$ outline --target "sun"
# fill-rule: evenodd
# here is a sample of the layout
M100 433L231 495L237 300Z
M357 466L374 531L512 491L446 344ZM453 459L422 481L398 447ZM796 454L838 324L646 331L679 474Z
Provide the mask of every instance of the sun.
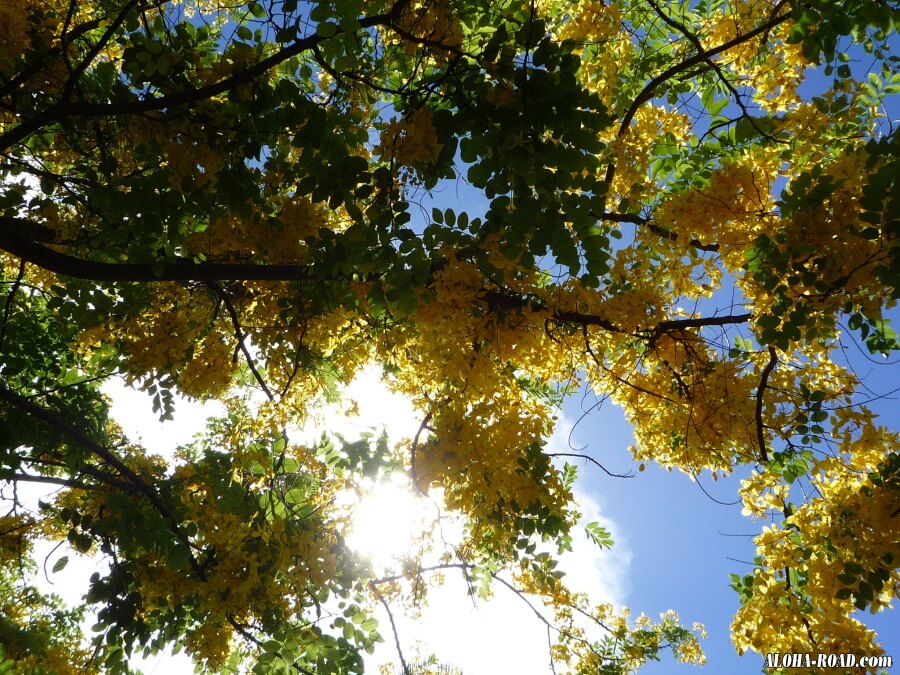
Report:
M351 526L346 541L350 548L371 563L375 572L381 575L398 570L403 560L430 547L432 533L439 516L438 506L432 498L414 493L405 477L396 474L373 483L366 489L353 507Z

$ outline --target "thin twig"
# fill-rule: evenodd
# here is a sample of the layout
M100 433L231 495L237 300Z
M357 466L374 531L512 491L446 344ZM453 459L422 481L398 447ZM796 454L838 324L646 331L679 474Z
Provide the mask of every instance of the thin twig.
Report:
M420 436L427 426L433 415L433 410L427 413L423 419L412 442L410 462L410 470L414 487L417 493L421 495L425 494L419 482L417 472L417 454Z
M394 638L396 647L404 675L413 675L405 659L400 641L399 634L394 619L393 615L387 602L385 599L375 586L372 586L380 602L383 606L388 615L389 620Z
M208 281L207 285L222 301L230 317L238 344L239 348L244 355L250 370L259 385L267 397L269 401L273 401L274 397L256 366L253 358L245 342L246 336L242 328L238 314L231 300L226 291L213 281Z
M703 63L707 63L715 56L767 32L790 18L790 12L774 16L765 23L748 32L710 49L702 51L689 58L671 66L649 81L634 100L624 114L617 133L617 138L622 138L627 132L639 108L653 98L658 87L673 77L694 66ZM607 167L604 180L608 186L612 185L616 172L616 165L614 161L610 161ZM606 197L604 197L604 211Z
M556 453L547 453L547 456L552 457L573 457L585 460L593 464L607 474L608 476L616 478L633 478L636 476L632 473L626 474L617 474L610 471L602 465L599 461L588 455L577 453L560 452Z
M743 118L748 120L756 132L761 136L773 142L782 143L788 142L773 137L762 130L741 99L740 94L722 70L721 66L710 58L706 61L714 71L719 79L732 95L734 101L741 110ZM663 21L686 37L700 54L705 51L698 37L682 23L665 13L654 0L646 0Z

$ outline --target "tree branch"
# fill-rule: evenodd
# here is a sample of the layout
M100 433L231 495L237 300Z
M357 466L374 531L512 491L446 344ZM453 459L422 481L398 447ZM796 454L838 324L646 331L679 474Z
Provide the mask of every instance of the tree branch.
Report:
M80 481L73 479L69 479L53 476L48 476L19 473L15 473L0 479L12 482L26 482L76 488L87 491L92 489L92 487Z
M308 266L291 264L216 263L196 263L187 259L179 258L154 264L144 263L113 263L86 260L55 251L24 236L19 232L41 226L28 220L0 215L0 249L49 271L66 276L95 281L143 282L164 281L206 281L239 280L295 281L315 279Z
M403 671L403 675L413 675L404 656L400 640L399 633L397 629L393 615L387 602L375 585L370 586L377 596L380 602L383 606L388 616L395 642L396 647Z
M761 136L773 142L782 143L788 142L773 137L762 130L755 119L749 112L733 83L727 78L719 64L708 58L707 63L716 74L719 80L730 92L734 101L741 110L743 118L747 119L756 132ZM702 53L704 50L699 38L682 23L665 13L654 0L647 0L657 15L668 25L683 35L694 46L698 53Z
M529 307L537 311L550 311L552 319L561 323L568 323L581 326L596 326L615 333L626 333L626 331L618 327L608 320L596 315L573 311L554 310L541 300L495 290L487 290L480 296L489 306L511 309L518 309ZM744 314L662 320L652 328L639 331L638 334L649 332L656 335L673 330L711 326L721 326L745 323L753 317L751 313Z
M769 360L764 367L761 373L760 382L756 395L755 414L755 419L757 430L757 439L759 447L760 457L763 462L768 462L769 460L762 416L763 412L763 404L764 392L768 385L768 379L776 365L778 360L776 351L773 346L769 346Z
M84 464L78 467L77 472L95 479L103 485L88 485L89 488L94 489L102 488L104 486L113 487L127 494L134 494L136 490L135 486L99 469L96 467L88 464ZM56 461L52 461L38 457L26 457L22 460L33 467L37 465L55 467L61 469L66 469L66 464L61 458Z
M245 341L246 336L243 331L237 312L231 300L226 291L213 281L208 281L207 285L222 301L231 319L236 338L240 349L244 355L250 370L259 385L267 397L269 401L273 401L274 397L256 366L254 360L247 347Z
M20 262L16 278L11 286L6 299L2 321L0 324L0 353L3 353L3 351L13 304L15 296L18 291L24 277L26 263L24 259L20 259Z
M618 139L624 136L639 108L645 103L652 99L658 87L676 75L696 65L706 62L710 62L712 57L717 55L769 31L776 26L790 18L791 14L773 16L770 20L750 31L708 50L701 51L691 57L671 66L649 81L630 105L622 119L617 134ZM604 179L607 185L611 186L616 172L616 162L609 161Z
M712 57L717 55L767 32L790 18L791 13L773 17L773 18L754 29L708 50L702 51L687 59L671 66L649 81L635 99L624 115L617 134L620 138L626 133L637 111L643 104L652 99L657 88L672 77L695 65L709 61Z
M417 455L420 437L430 421L433 415L433 410L430 410L424 417L420 425L412 442L411 448L410 467L411 474L414 487L417 493L421 495L425 494L419 482L417 472Z
M186 546L190 564L199 579L206 581L205 571L193 554L190 540L180 529L178 521L156 491L111 451L98 443L83 431L65 420L55 411L44 408L0 384L0 399L60 432L101 459L113 468L146 497L155 510L169 523L172 532L180 542Z
M555 453L547 453L547 457L572 457L582 459L587 461L599 468L610 477L619 478L635 478L634 474L617 474L610 471L597 460L591 456L580 453L559 452Z
M699 328L711 326L722 326L746 323L752 319L752 313L742 313L744 314L679 319L665 320L658 323L654 330L657 334L667 332L673 330L681 330L689 328Z

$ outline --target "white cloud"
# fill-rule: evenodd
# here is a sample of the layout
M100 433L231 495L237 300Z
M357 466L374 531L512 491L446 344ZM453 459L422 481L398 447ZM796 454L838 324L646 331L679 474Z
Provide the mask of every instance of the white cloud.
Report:
M600 506L592 497L582 494L576 489L575 494L581 508L582 516L580 523L573 532L573 552L567 552L561 557L560 568L566 572L565 582L572 590L584 592L598 602L608 602L618 606L625 606L628 593L628 574L632 557L626 538L616 523L604 515ZM612 549L602 550L587 537L584 525L595 521L610 532L614 543Z
M160 421L158 413L153 411L153 402L151 397L145 392L128 387L121 378L112 378L104 383L101 389L110 399L111 416L117 421L131 441L143 445L149 454L156 454L171 460L177 447L188 442L198 433L204 431L208 418L224 413L224 407L216 401L202 402L190 400L175 394L175 411L172 420Z
M587 492L584 472L593 468L589 464L576 458L563 457L558 460L565 460L579 468L579 476L574 487L574 494L582 515L579 525L573 531L573 552L567 552L562 558L560 566L567 574L565 581L574 590L584 592L599 602L608 602L623 607L628 593L627 580L632 555L627 543L627 539L618 524L603 514L602 496ZM565 415L560 413L556 426L547 443L546 450L550 454L578 452L580 447L574 438L575 424ZM584 526L595 521L609 532L615 544L610 550L602 550L588 539Z
M383 428L393 443L414 436L421 422L422 414L417 412L408 398L387 388L382 380L381 369L378 365L370 365L362 370L341 392L341 400L337 403L318 406L300 430L300 434L304 442L316 442L323 432L342 435L351 441L361 433L369 431L381 432Z

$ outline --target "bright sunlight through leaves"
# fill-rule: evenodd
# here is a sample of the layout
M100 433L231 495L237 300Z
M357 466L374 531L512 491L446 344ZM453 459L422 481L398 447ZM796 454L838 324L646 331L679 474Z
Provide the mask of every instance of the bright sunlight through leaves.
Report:
M419 548L428 544L426 535L431 531L438 515L437 505L425 496L416 495L399 476L395 479L376 482L363 494L355 506L351 532L346 540L351 549L371 562L374 572L380 575L395 571L404 558Z

